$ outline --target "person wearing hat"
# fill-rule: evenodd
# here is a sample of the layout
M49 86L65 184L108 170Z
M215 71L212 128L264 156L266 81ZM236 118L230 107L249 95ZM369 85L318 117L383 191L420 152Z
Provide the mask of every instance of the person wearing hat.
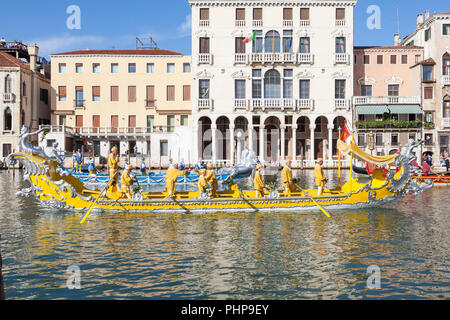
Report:
M291 163L291 160L287 160L284 167L283 166L282 175L282 182L287 194L297 191L297 187L295 186L293 178L292 171L290 167Z
M121 186L121 190L122 194L127 196L128 200L132 198L131 186L134 184L134 179L131 175L132 170L132 166L131 165L127 165L123 173L122 174L120 182Z
M109 190L113 192L117 191L118 176L116 175L119 166L120 158L118 152L118 150L116 146L115 146L111 149L111 153L108 158L108 166L110 177L110 179L113 178L113 180L111 184L111 190Z
M218 183L218 181L212 165L213 164L209 163L207 165L206 175L206 179L209 184L211 184L212 192L211 196L213 197L217 197Z
M166 189L170 195L167 197L172 198L175 194L175 186L177 179L178 176L186 175L188 172L188 170L180 170L178 169L178 165L179 164L175 163L167 170L165 179L166 181Z
M254 178L254 188L256 191L256 197L259 198L263 198L264 196L264 190L265 188L269 190L271 189L267 185L266 186L262 178L261 172L263 168L264 167L260 164L259 163L256 167L256 170Z
M322 158L318 158L316 167L314 169L314 174L315 184L318 188L318 196L319 196L323 193L324 187L327 181L322 168L323 163L323 159Z
M206 171L205 169L201 169L200 171L199 169L198 190L200 196L208 186L208 183L206 179Z

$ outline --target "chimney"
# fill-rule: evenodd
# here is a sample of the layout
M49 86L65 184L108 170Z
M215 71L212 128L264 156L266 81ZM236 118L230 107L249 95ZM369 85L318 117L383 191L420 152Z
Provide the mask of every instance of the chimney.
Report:
M36 72L37 68L37 58L39 49L37 45L28 45L28 52L30 56L30 69L34 72Z
M422 25L424 21L423 16L423 14L418 14L417 17L417 27L418 27Z
M428 10L426 10L425 13L425 22L428 18L429 20L430 15L430 11Z
M401 40L399 34L394 34L394 46L399 46L401 42Z

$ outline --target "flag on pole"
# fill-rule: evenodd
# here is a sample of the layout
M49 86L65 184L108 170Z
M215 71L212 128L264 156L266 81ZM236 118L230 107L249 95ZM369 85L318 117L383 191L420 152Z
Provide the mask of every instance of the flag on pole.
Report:
M346 142L346 140L350 137L352 137L352 133L347 124L348 123L345 123L340 139L341 141Z
M255 41L256 41L256 31L253 31L253 33L251 37L248 37L243 40L244 43L248 43L250 40Z

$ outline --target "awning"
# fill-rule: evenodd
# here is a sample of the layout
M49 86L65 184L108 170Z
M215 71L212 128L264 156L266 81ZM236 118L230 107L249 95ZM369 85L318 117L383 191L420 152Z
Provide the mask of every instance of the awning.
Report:
M422 110L419 105L389 105L388 107L393 114L422 114L423 111Z
M379 114L388 113L389 111L386 105L359 105L361 106L357 106L357 113L361 115L361 114L368 115Z

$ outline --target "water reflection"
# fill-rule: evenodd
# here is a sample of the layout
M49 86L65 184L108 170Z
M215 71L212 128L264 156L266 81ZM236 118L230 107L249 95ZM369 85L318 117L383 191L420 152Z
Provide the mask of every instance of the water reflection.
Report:
M106 299L163 298L190 299L306 299L415 298L449 298L449 218L445 207L450 189L435 188L418 197L409 196L388 208L378 208L357 212L332 212L333 217L329 220L319 213L281 214L246 213L197 215L163 214L94 214L82 227L78 222L80 216L68 211L51 211L41 207L34 199L17 198L14 193L22 187L21 176L3 172L0 175L0 194L5 204L0 211L0 229L6 294L7 298L26 299ZM75 264L81 268L81 290L69 290L66 285L67 267ZM381 290L366 289L367 268L371 265L378 265L381 270ZM306 188L312 181L311 172L297 172ZM330 183L336 183L336 172L328 171Z

